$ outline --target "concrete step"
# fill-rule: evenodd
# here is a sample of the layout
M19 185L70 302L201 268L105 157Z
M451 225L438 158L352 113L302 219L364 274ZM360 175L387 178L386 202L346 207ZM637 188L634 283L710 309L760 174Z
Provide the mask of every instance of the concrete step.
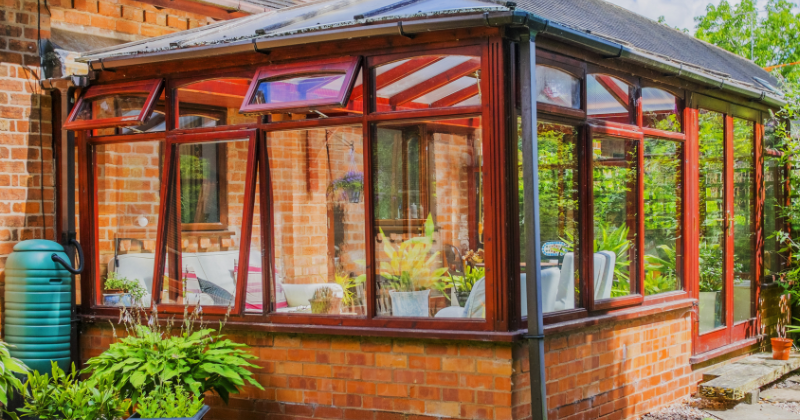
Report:
M760 353L741 360L737 362L719 367L704 374L704 383L700 384L699 389L700 395L707 398L717 398L729 400L741 400L748 393L777 380L800 367L800 355L793 354L788 361L773 360L771 353Z
M800 415L781 409L773 405L765 404L756 404L752 405L746 404L739 404L731 410L719 411L706 410L707 413L717 419L724 420L800 420Z

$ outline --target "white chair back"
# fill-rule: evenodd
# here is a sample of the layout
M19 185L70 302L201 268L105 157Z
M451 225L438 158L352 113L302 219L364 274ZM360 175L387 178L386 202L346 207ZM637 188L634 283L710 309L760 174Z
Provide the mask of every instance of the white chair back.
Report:
M610 298L613 284L614 268L616 256L613 252L607 251L601 251L594 254L594 265L595 299L597 300Z
M558 289L554 301L553 310L556 311L569 309L573 309L575 306L575 300L574 296L575 292L575 274L574 253L570 252L564 255L564 257L559 275Z

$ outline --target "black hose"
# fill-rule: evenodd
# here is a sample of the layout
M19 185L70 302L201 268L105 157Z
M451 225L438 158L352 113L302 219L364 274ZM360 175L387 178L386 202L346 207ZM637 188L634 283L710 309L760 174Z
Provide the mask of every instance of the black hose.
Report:
M72 268L72 264L61 257L58 254L54 253L51 255L51 259L55 262L59 263L69 272L74 275L80 274L84 268L84 257L82 249L78 241L74 239L70 239L70 244L74 245L78 252L80 264L77 269Z

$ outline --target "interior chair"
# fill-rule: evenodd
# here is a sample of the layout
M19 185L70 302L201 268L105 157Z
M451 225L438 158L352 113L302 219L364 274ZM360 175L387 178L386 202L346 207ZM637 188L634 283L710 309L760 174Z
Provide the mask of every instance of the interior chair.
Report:
M474 285L466 302L464 307L456 306L447 307L436 313L435 318L485 318L485 278L480 278Z
M613 284L614 268L616 261L616 255L610 251L601 251L594 254L594 296L595 300L610 299Z

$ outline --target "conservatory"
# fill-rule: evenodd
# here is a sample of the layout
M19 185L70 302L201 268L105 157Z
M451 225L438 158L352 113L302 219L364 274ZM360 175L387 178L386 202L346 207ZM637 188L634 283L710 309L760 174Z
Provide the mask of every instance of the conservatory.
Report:
M226 328L257 346L265 391L253 390L245 398L269 403L219 409L281 413L298 406L465 418L521 419L535 414L538 391L553 419L584 412L629 418L692 393L709 363L752 351L773 331L777 315L761 309L778 296L770 280L783 261L773 234L782 224L775 207L787 196L772 114L783 103L774 78L753 63L599 0L502 2L487 0L328 0L247 17L84 54L94 74L89 86L80 92L64 127L76 135L80 240L88 260L79 287L83 357L107 345L108 330L97 320L119 318L119 305L139 304L179 317L187 306L200 306L207 319L226 318ZM143 291L132 303L104 287L108 277L135 280ZM543 364L527 355L541 345Z

